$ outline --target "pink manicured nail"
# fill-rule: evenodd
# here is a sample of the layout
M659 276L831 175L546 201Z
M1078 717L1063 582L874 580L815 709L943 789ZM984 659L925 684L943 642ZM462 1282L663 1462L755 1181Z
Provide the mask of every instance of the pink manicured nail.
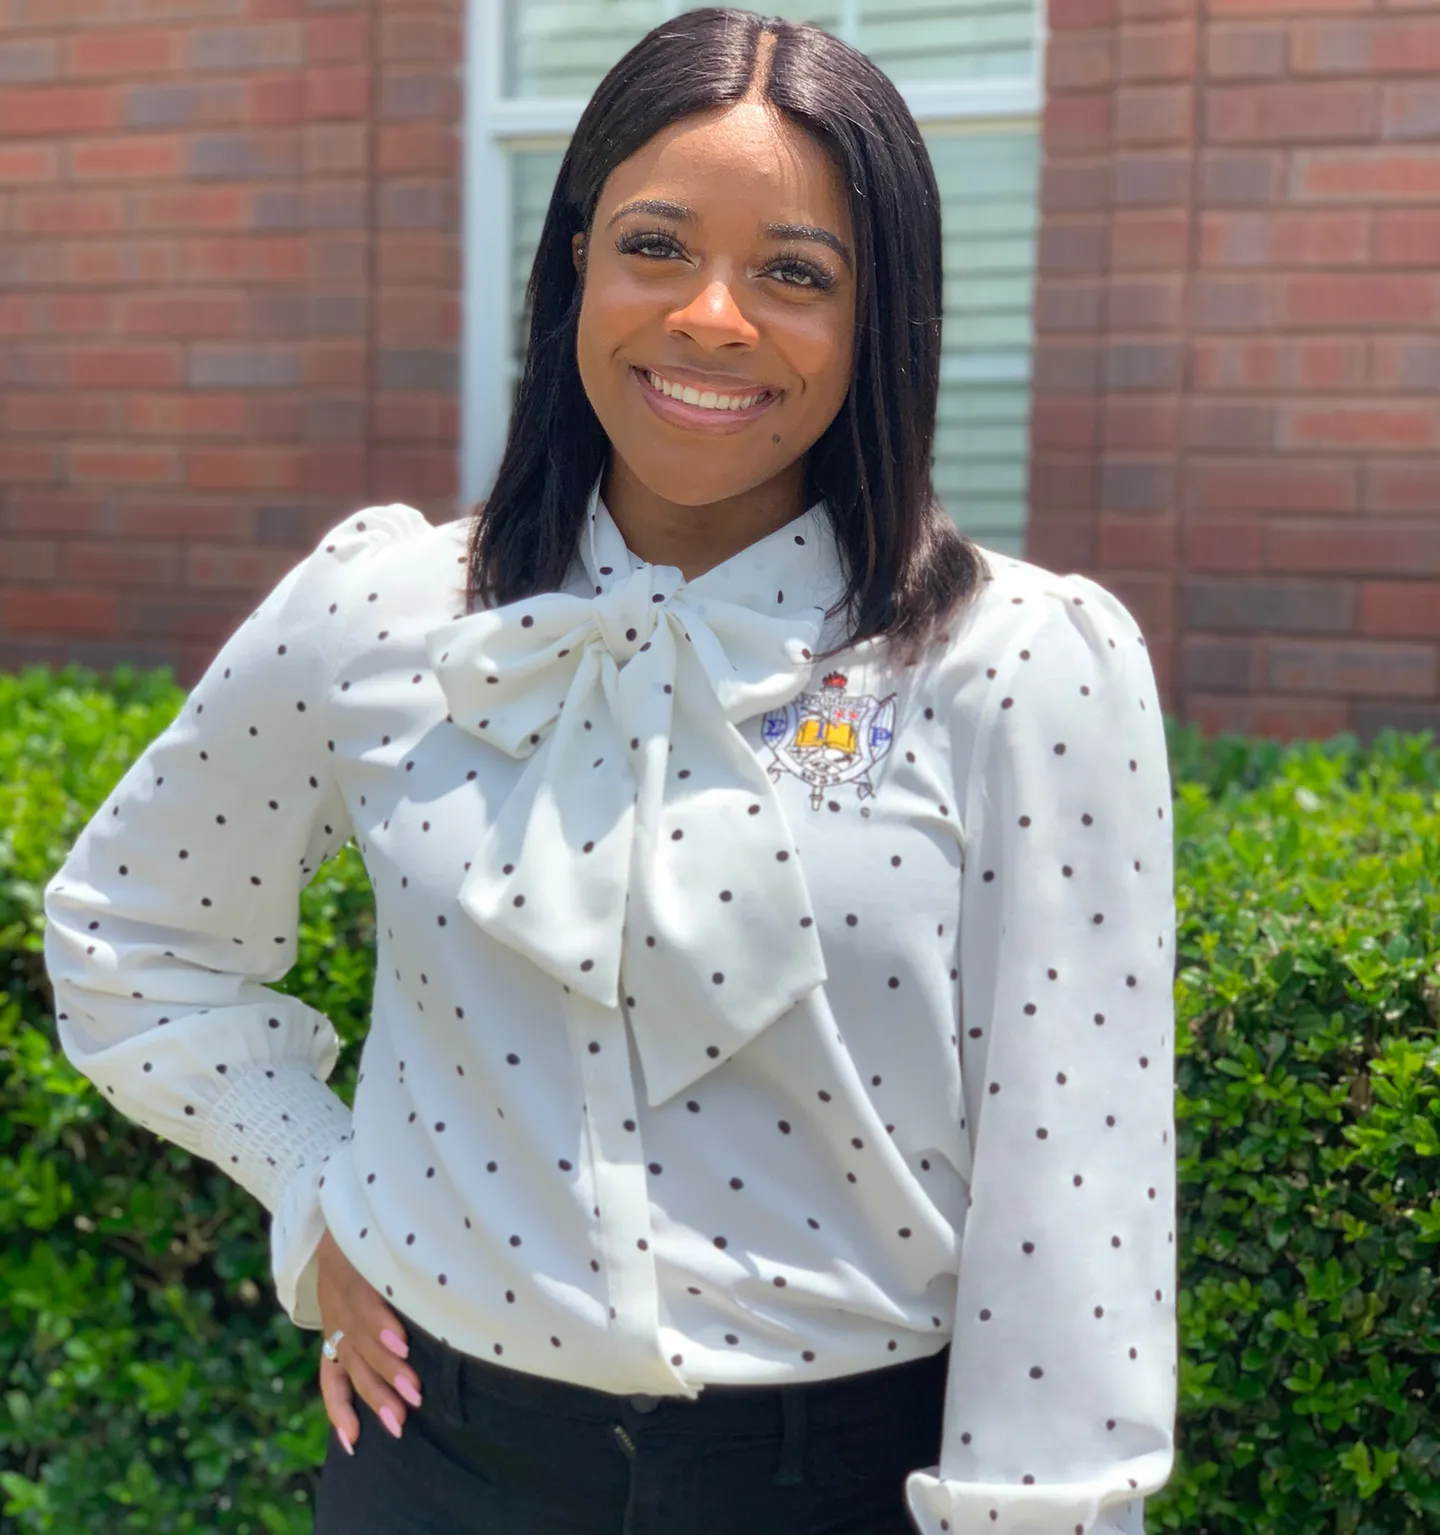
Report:
M398 1392L407 1403L416 1408L422 1407L422 1400L420 1394L404 1374L397 1374L394 1378L394 1384Z
M402 1359L408 1358L408 1344L404 1341L391 1329L387 1327L380 1333L380 1340L385 1347Z
M380 1419L391 1433L397 1439L401 1437L401 1428L393 1409L388 1404L381 1409L379 1415Z
M353 1457L354 1453L354 1449L351 1440L344 1430L337 1428L336 1433L339 1440L347 1453Z

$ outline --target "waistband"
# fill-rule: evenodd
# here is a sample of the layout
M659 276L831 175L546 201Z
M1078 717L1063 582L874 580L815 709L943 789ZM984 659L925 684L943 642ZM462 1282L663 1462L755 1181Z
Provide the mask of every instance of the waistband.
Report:
M662 1410L706 1420L718 1432L773 1423L777 1414L782 1425L780 1461L773 1481L781 1485L800 1483L808 1423L814 1415L842 1419L850 1407L868 1412L892 1401L897 1415L913 1411L916 1403L942 1399L950 1352L949 1342L932 1355L869 1371L818 1381L776 1385L705 1384L698 1399L612 1393L495 1364L444 1343L406 1313L398 1312L410 1343L412 1364L417 1353L434 1361L441 1391L457 1397L465 1384L524 1407L558 1417L619 1423Z

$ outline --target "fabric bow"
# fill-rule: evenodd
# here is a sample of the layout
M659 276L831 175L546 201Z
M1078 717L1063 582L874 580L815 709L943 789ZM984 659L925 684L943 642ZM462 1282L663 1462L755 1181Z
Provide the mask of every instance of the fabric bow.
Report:
M677 568L642 563L630 552L601 498L596 480L580 550L588 594L548 593L448 621L426 634L427 651L457 726L528 765L490 826L458 894L461 907L479 927L595 1003L628 1010L651 1107L661 1104L725 1060L827 978L809 895L776 790L736 724L794 699L809 677L826 610L840 592L839 560L822 504L688 584Z

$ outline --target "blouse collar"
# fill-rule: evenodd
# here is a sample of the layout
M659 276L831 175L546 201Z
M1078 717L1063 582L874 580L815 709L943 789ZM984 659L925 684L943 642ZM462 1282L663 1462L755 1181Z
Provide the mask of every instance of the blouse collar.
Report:
M566 591L546 593L442 623L426 634L427 651L457 727L527 765L509 796L497 809L458 894L461 907L481 929L594 1003L628 1010L651 1106L664 1102L724 1061L827 978L810 899L781 802L738 723L793 700L810 677L827 610L843 592L843 569L823 502L689 583L677 568L644 562L631 553L600 495L598 478L589 497L577 568Z

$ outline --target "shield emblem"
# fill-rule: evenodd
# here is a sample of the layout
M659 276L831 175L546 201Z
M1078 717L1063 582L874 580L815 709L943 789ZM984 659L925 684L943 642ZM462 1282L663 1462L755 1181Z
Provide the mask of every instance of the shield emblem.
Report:
M875 794L870 772L889 751L893 738L896 708L894 692L883 699L848 693L848 677L838 671L824 677L820 693L804 693L782 708L765 714L761 735L773 756L767 770L777 784L786 771L810 785L812 809L820 809L828 791L840 785L853 784L861 801Z

